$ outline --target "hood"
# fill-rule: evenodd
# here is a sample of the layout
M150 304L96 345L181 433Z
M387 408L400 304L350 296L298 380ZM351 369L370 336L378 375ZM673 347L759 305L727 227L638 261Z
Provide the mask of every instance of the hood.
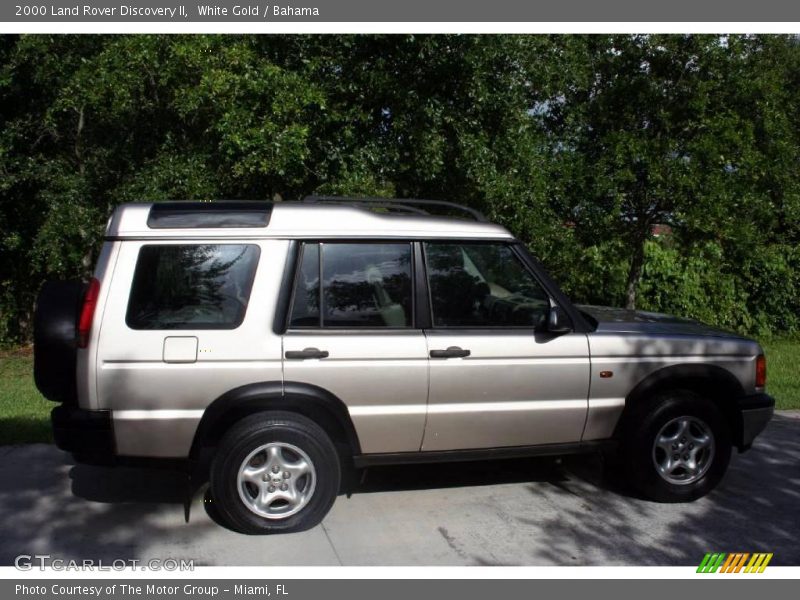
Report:
M693 320L681 318L666 314L594 305L577 305L578 309L590 316L598 322L597 331L615 333L635 333L673 335L696 335L735 338L742 338L738 334L713 327Z

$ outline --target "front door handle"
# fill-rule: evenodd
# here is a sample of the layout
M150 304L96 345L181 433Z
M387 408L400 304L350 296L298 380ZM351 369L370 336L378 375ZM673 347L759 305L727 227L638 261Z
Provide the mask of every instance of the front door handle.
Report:
M325 350L320 350L314 347L310 347L302 350L291 350L285 352L285 359L320 359L329 357L329 352Z
M463 349L457 346L451 346L446 349L430 350L430 357L435 358L462 358L470 356L471 352L467 349Z

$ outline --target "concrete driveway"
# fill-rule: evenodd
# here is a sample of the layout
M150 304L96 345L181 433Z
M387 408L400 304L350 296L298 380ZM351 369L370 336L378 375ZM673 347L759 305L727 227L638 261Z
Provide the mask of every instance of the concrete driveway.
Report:
M688 505L660 505L632 498L603 479L600 458L581 457L456 464L373 468L349 497L341 496L322 525L304 533L271 537L238 535L221 527L210 517L200 493L192 503L189 523L184 522L183 480L179 472L75 466L67 456L48 444L0 448L0 564L11 565L18 554L45 554L64 559L194 559L196 565L696 565L707 551L774 551L773 565L800 565L800 412L778 414L749 454L734 455L730 471L720 487L708 497Z

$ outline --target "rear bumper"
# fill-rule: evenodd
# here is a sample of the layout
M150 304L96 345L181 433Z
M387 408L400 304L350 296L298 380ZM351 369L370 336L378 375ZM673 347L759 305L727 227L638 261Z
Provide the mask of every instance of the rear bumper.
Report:
M51 419L55 444L60 449L72 453L79 462L86 462L107 464L114 462L115 452L115 447L112 420L110 411L88 410L61 405L53 409L51 413Z
M755 438L764 430L774 413L775 400L766 393L757 393L743 396L736 400L741 418L739 436L734 442L741 452L750 448Z

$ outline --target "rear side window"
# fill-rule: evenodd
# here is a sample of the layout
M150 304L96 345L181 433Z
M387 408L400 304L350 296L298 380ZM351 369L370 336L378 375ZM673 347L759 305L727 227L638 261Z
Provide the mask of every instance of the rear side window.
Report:
M310 243L305 245L295 290L290 327L382 327L399 328L412 327L412 309L411 243Z
M232 329L238 327L243 321L249 299L260 251L256 244L230 244L208 245L183 244L179 245L146 245L141 248L136 265L126 317L129 328L142 330L169 329Z

